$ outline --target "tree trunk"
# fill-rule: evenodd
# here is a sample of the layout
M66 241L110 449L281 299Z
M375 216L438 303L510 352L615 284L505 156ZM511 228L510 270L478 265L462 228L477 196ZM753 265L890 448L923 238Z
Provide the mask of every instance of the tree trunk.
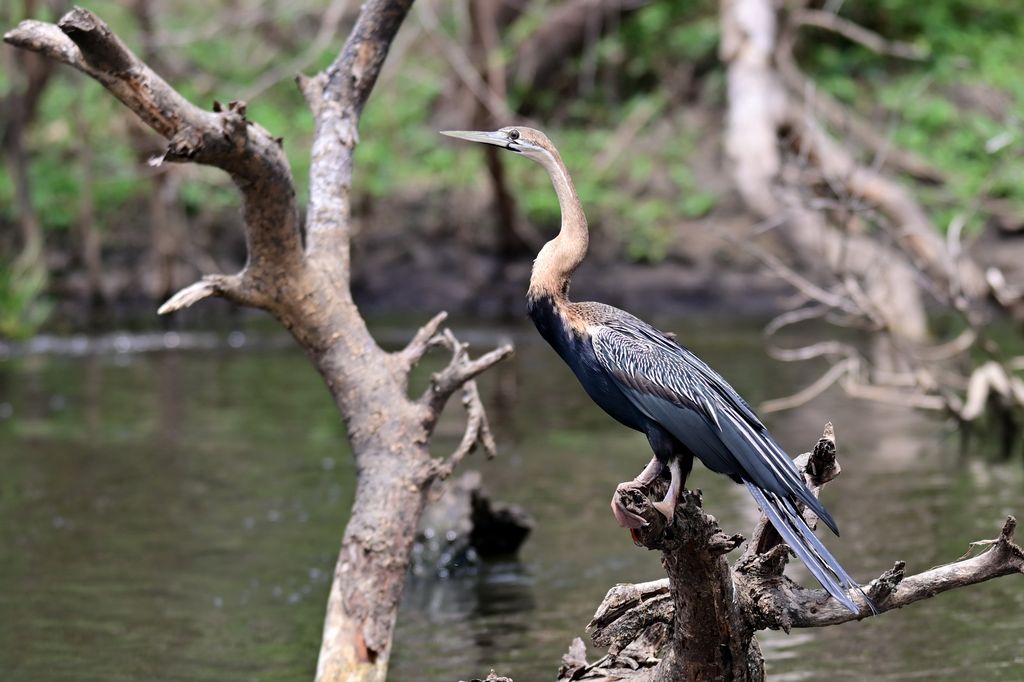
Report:
M394 627L400 597L406 580L411 550L425 502L424 478L429 474L430 455L423 448L410 443L406 452L388 452L388 443L382 442L375 451L363 451L356 456L364 466L358 481L352 516L347 525L338 559L327 608L322 645L315 678L320 682L363 681L384 682L391 650L391 633ZM409 461L421 463L420 467L408 468Z
M706 680L721 680L725 682L762 682L764 678L763 660L752 629L738 609L732 574L724 555L744 541L741 535L726 536L713 518L702 512L702 497L700 491L685 491L676 513L677 521L668 528L645 494L635 490L628 496L628 508L648 519L650 525L633 532L636 544L662 551L662 564L668 576L668 587L674 609L670 647L653 673L655 682L702 682ZM660 481L651 494L657 497L664 482Z
M504 70L500 59L501 55L497 21L497 0L470 0L469 9L471 27L470 56L477 68L482 82L494 95L496 99L505 102L507 94ZM517 226L518 216L514 199L506 184L503 164L497 148L488 146L484 154L498 218L498 253L502 264L523 254L527 246L519 235ZM474 97L475 107L470 128L478 130L491 130L506 125L508 121L497 121L485 102Z
M85 282L85 298L90 308L94 308L105 299L102 276L101 239L96 219L93 142L89 125L79 109L76 113L76 127L79 131L77 139L77 159L80 165L81 176L77 218L75 228L79 254L86 275Z
M348 682L385 679L398 603L410 561L410 551L429 485L445 476L478 445L493 454L494 444L473 378L512 353L507 345L473 360L449 330L439 331L446 316L439 314L420 329L404 350L388 354L378 346L353 302L349 286L350 230L349 215L352 160L358 121L393 38L410 7L412 0L367 0L339 57L322 73L300 80L300 87L314 114L315 130L310 168L310 197L304 232L300 226L294 185L281 140L246 118L245 103L215 104L212 114L193 106L134 55L102 21L84 9L72 10L56 26L28 20L4 36L5 41L69 64L97 80L148 125L168 140L167 151L156 163L190 161L216 166L228 172L240 191L249 259L242 272L232 275L210 275L178 292L159 309L162 314L179 310L213 295L268 311L289 330L321 374L346 424L356 464L357 486L354 506L342 543L326 615L316 679ZM468 414L466 432L457 450L444 459L429 456L428 441L447 400L460 388ZM425 393L416 400L408 396L409 374L425 353L433 347L446 348L453 356L445 369L434 374Z

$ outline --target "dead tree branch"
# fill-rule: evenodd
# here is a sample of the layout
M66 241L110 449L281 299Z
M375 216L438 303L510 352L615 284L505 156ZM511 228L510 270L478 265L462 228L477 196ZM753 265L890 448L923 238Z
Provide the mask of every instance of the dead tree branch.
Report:
M240 191L249 257L244 270L234 275L211 275L173 295L159 311L174 312L214 295L269 311L289 330L321 374L347 427L356 465L357 482L352 513L343 538L329 598L316 676L320 682L384 682L391 649L391 638L417 525L432 481L448 472L478 443L491 453L495 448L473 378L512 352L507 345L472 361L451 333L437 334L443 314L430 321L402 352L388 353L378 346L353 302L349 285L350 226L349 221L352 162L359 119L394 37L413 0L369 0L364 3L350 35L334 62L323 72L299 81L314 116L315 128L310 169L310 197L302 243L293 178L280 140L246 117L245 103L235 102L205 112L189 102L128 49L98 17L80 8L67 13L56 25L27 20L4 36L6 42L70 65L97 80L167 142L166 152L153 163L193 161L221 168L229 174ZM467 433L457 451L439 464L429 453L429 441L446 401L462 386L468 414ZM409 371L431 345L449 346L454 359L434 381L429 398L413 401L407 394Z
M403 350L402 355L408 370L412 369L430 349L441 325L447 318L447 312L443 311L436 315L419 329Z
M457 465L468 455L475 451L478 446L482 447L488 458L496 456L496 446L486 413L479 394L475 381L470 380L463 385L463 392L462 403L467 413L467 421L464 435L454 452L444 459L435 462L435 473L437 478L442 480L448 478L452 473Z
M956 588L965 587L1003 576L1024 573L1024 550L1014 542L1016 518L1008 516L997 538L971 543L972 547L987 547L979 556L960 560L913 575L904 577L905 563L900 561L868 585L868 592L875 602L880 613L900 608ZM778 586L778 602L771 605L762 602L762 607L773 610L779 624L787 622L790 627L805 628L835 625L857 619L852 613L832 603L822 603L825 593L821 590L810 590L786 581Z
M828 626L872 616L862 596L855 596L861 610L855 615L827 596L824 590L801 587L782 573L791 552L763 514L742 554L731 569L723 556L743 542L742 536L725 533L703 509L700 493L687 492L677 508L675 521L667 528L662 517L653 509L644 491L625 489L620 500L650 522L633 536L638 545L662 551L668 579L633 585L617 585L608 592L587 628L594 645L609 647L607 656L588 664L580 643L574 642L566 659L574 663L562 668L559 680L721 680L734 681L764 680L763 660L754 635L757 630ZM1014 542L1015 518L1008 517L998 538L970 544L982 553L907 577L904 562L900 562L864 587L880 614L947 591L1003 576L1024 573L1024 551ZM812 452L795 459L815 495L841 473L832 426L828 424ZM817 519L804 510L812 527Z
M192 161L221 168L229 173L242 194L250 261L241 277L223 280L206 295L218 294L238 303L266 307L266 292L259 286L260 280L295 265L300 252L298 213L290 167L278 142L263 128L246 120L244 103L232 102L226 109L217 105L214 112L206 112L191 104L131 52L106 24L87 11L76 7L55 25L27 20L4 36L5 43L35 51L71 66L97 80L154 131L168 139L168 148L159 161Z
M449 350L452 354L451 360L445 369L433 375L429 386L419 401L431 408L431 412L436 415L454 391L494 365L512 354L513 350L511 345L506 344L485 354L474 360L469 358L467 350L468 345L458 341L450 329L446 329L431 340L431 344L441 346Z

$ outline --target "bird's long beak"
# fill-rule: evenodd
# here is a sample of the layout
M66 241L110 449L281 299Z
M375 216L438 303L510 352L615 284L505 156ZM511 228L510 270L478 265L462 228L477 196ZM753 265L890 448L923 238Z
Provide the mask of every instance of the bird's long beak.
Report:
M441 134L451 137L503 147L517 152L506 134L499 132L473 131L440 131Z

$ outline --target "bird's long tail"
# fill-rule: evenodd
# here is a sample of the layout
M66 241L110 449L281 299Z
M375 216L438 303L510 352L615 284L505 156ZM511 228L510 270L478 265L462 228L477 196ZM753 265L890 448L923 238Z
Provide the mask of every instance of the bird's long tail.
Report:
M872 613L877 614L877 608L856 582L851 578L809 527L793 502L774 493L764 491L752 483L746 482L748 489L762 510L785 541L829 594L855 614L860 614L860 609L849 595L849 590L856 590L861 594Z

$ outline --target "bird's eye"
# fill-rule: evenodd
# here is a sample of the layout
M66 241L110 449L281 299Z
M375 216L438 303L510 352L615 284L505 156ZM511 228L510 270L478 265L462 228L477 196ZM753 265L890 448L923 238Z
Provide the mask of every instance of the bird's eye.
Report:
M520 135L519 131L514 129L513 129L508 132L508 138L511 140L515 140L519 139Z

